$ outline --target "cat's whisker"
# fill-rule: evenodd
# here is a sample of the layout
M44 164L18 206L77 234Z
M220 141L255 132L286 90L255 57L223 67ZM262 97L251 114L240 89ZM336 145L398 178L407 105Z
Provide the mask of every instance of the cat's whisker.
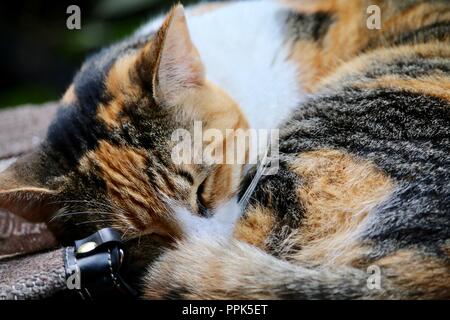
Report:
M265 153L263 158L257 168L255 175L252 180L250 184L242 197L239 202L239 205L244 208L250 199L252 194L256 187L264 172L266 163L267 163L268 153L269 148L268 148Z
M94 200L63 200L59 201L56 201L48 203L48 204L52 204L71 203L84 203L89 204L98 205L112 209L120 210L123 211L123 209L116 206L111 205L104 202L102 202Z
M87 214L98 214L111 215L115 214L113 212L99 211L81 211L77 212L68 212L60 214L58 214L51 218L49 221L50 222L55 221L53 220L61 218L63 217L76 215Z
M132 228L131 226L128 226L125 231L124 231L122 235L122 239L125 239L127 234Z
M107 203L94 200L64 200L60 201L54 201L47 204L55 204L74 203L82 203L94 205L98 205L102 206L106 209L110 209L113 211L117 211L124 214L129 214L129 212L122 208L117 206L118 205L112 205Z
M100 219L98 220L86 221L74 224L77 225L75 226L90 224L98 223L103 222L113 222L113 220L109 219Z

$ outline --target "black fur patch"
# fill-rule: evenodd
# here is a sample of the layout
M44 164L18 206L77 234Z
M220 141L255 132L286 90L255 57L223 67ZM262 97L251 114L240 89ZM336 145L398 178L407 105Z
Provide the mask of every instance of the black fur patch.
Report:
M450 22L446 21L425 26L415 30L400 34L395 39L393 43L395 45L415 44L429 42L434 40L441 41L450 40Z
M303 40L316 41L320 42L320 40L324 37L335 20L334 16L328 12L317 12L309 14L299 12L289 11L286 15L285 19L285 23L287 30L288 39L295 41Z
M436 74L446 74L450 73L450 63L445 59L441 58L429 59L417 57L413 57L415 58L400 59L381 65L375 66L376 62L374 62L374 68L372 68L364 74L365 77L373 79L386 75L397 75L405 77L410 77L414 78Z

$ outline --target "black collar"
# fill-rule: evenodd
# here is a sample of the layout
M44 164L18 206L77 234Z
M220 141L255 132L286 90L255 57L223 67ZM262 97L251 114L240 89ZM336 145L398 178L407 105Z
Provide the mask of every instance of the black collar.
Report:
M118 294L136 297L137 293L125 280L121 273L121 269L126 252L125 251L121 233L117 230L112 228L104 228L89 236L83 239L75 241L74 246L64 248L64 262L66 273L66 281L68 289L78 290L84 297L92 298L93 296L114 295Z

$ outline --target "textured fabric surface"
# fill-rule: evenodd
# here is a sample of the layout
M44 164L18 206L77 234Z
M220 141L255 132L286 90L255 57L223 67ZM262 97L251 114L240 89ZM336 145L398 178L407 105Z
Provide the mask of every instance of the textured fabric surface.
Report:
M0 299L35 299L46 298L65 288L65 278L62 249L48 252L29 255L29 253L41 252L57 245L56 241L44 224L38 224L30 223L5 211L0 211ZM25 106L0 112L0 171L2 171L15 161L16 157L29 152L42 141L48 126L56 111L57 106L53 102L42 106Z
M0 112L0 159L6 159L29 152L41 142L46 133L46 131L57 110L57 104L53 103L49 103L41 106L26 105L18 108L10 109Z
M63 258L63 249L59 249L54 251L21 257L0 260L0 299L9 300L38 299L47 298L66 288L65 274Z
M15 216L8 212L0 211L0 258L7 257L13 255L35 252L53 248L57 246L57 243L52 233L47 228L45 224L41 223L39 224L27 222L20 218Z

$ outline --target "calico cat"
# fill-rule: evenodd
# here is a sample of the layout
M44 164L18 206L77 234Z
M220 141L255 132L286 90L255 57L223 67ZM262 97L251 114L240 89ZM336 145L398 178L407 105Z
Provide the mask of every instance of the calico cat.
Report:
M186 18L182 6L175 6L163 20L157 19L126 40L87 59L61 101L61 107L44 143L32 154L21 158L0 176L0 207L33 221L47 221L64 243L106 226L120 229L128 240L146 236L158 238L162 246L154 250L144 246L136 249L149 259L140 280L142 298L199 299L281 299L290 298L353 299L394 298L417 299L450 299L450 4L446 1L341 0L305 1L258 1L205 4L188 9ZM201 121L204 129L280 128L278 171L273 175L257 175L262 164L249 168L243 164L178 164L172 161L172 132L180 127L192 133L195 121ZM372 30L366 26L368 5L377 5L381 13L381 28Z

